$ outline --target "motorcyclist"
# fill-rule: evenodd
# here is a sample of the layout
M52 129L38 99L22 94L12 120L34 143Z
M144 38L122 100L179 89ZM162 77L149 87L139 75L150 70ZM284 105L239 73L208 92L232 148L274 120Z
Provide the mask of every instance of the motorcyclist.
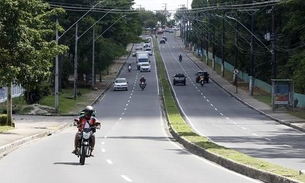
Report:
M128 69L130 72L131 68L131 63L129 63L128 65Z
M79 141L79 134L86 125L93 126L97 126L97 128L100 128L100 124L95 116L95 111L93 107L91 106L87 106L80 112L80 116L79 117L75 119L75 124L78 128L78 130L76 134L75 133L74 144L74 149L72 153L77 154L77 149ZM93 152L95 144L95 137L94 133L93 133L92 138L91 145L90 143L91 149L91 156L93 156ZM95 132L95 129L92 131Z
M179 57L179 61L182 61L182 55L180 53Z
M146 80L143 75L140 79L140 83L144 82L145 84L146 82Z
M204 75L200 75L199 78L199 82L203 81L204 83Z

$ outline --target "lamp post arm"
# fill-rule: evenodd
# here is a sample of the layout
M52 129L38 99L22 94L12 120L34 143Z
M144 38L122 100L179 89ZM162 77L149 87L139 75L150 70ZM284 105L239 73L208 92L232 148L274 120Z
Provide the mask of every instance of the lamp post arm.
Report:
M100 1L96 4L83 15L75 22L72 24L74 25L72 25L59 36L58 35L58 39L59 39L63 36L75 25L83 18L96 7L96 6L105 1L105 0L101 1Z
M87 32L101 20L108 14L115 9L112 9L110 10L104 15L93 24L83 33L77 38L80 38L81 37Z
M232 20L235 20L236 21L241 25L254 37L256 38L254 39L257 39L270 53L274 52L268 48L258 37L254 34L245 26L238 20L236 18L226 15L225 14L226 17Z
M95 42L97 40L107 31L115 24L122 18L126 16L127 15L124 15L122 16L114 22L104 31L103 30L103 34L102 32L99 36L97 36L95 40L92 40Z

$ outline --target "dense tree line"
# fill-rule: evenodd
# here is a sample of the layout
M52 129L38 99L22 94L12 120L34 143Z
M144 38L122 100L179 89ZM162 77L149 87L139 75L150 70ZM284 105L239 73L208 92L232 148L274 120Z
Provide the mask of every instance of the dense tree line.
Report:
M215 52L218 57L222 58L222 45L224 45L224 56L225 60L239 69L250 74L253 70L253 76L261 80L271 83L271 79L275 78L280 79L293 79L295 86L295 92L301 93L305 93L305 55L304 44L305 34L304 30L305 14L303 10L305 6L303 0L283 0L278 2L261 0L262 1L242 0L237 1L233 0L211 0L207 1L197 0L193 0L192 5L192 9L188 11L181 9L176 16L181 19L192 21L193 25L189 40L204 47L208 47L211 52L213 42L215 46ZM269 40L264 39L268 32L271 35ZM251 65L251 57L253 54L253 65ZM253 48L251 52L251 42L253 42ZM253 36L248 32L253 30ZM224 35L222 32L224 26ZM274 73L272 69L276 69ZM234 63L236 59L237 63Z

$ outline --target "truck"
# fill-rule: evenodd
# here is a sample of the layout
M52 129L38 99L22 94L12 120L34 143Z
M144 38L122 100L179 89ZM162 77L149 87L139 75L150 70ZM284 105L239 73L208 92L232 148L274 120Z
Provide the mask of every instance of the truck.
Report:
M149 58L149 54L146 52L137 52L136 57L137 68L139 71L142 64L146 64L148 63L149 65L150 61Z

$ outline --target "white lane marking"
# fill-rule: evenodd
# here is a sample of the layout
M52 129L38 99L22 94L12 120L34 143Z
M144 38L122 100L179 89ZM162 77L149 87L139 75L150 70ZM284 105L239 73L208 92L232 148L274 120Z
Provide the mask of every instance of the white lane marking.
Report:
M122 118L119 118L119 120L122 120ZM124 113L121 114L124 115Z
M113 164L113 162L109 159L106 160L108 164Z
M125 175L121 175L122 178L128 182L133 182L130 178Z
M257 136L259 135L255 133L251 133L255 136Z
M272 141L272 140L268 138L264 138L267 139L265 140Z
M248 130L244 127L240 127L244 130Z
M211 102L208 100L207 98L207 102Z
M126 106L130 105L128 104L127 102Z
M218 111L217 107L216 109L215 107L215 111Z
M220 113L221 116L223 116L223 113Z
M106 152L106 151L103 147L101 150L102 152Z
M124 108L125 112L127 109L128 108Z
M213 108L213 104L209 104L212 106Z
M282 145L289 148L292 148L292 146L286 144Z
M100 143L103 145L106 143L104 141Z
M233 124L237 125L236 121L235 123L234 121Z

